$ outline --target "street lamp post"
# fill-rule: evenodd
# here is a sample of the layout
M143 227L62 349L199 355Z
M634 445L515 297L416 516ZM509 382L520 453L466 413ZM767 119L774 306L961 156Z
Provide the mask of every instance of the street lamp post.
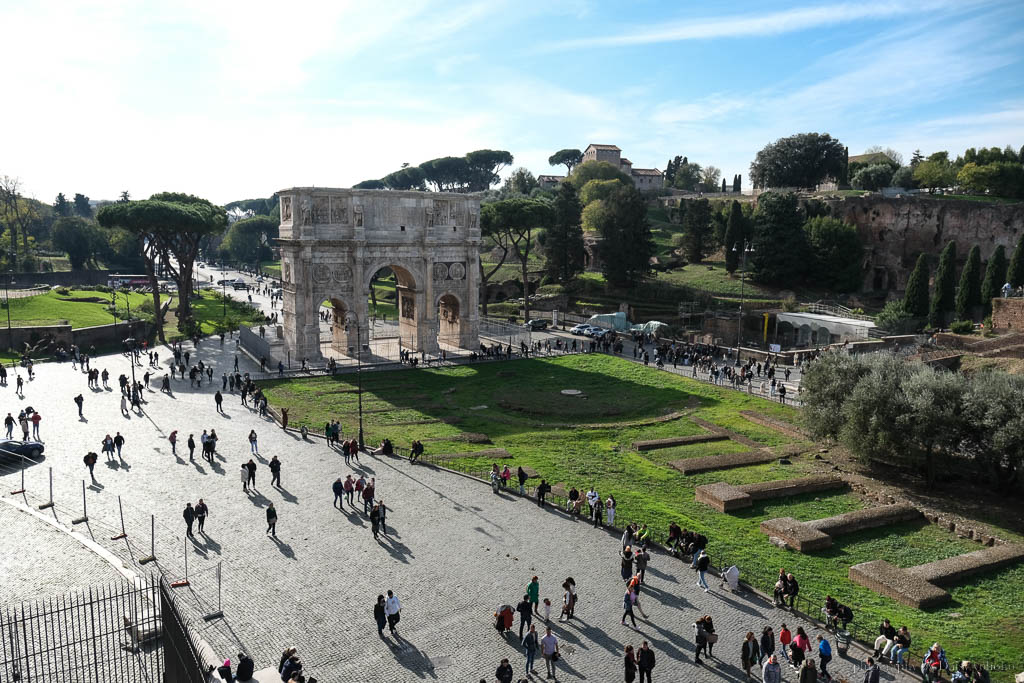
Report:
M123 290L126 300L126 306L128 319L127 324L129 336L126 340L128 343L128 349L132 374L132 392L134 392L136 384L135 365L135 349L136 341L132 333L130 307L130 301L129 292Z
M226 278L222 278L221 283L222 281L222 317L226 319Z
M9 283L5 279L5 299L7 311L8 349L13 349L13 341L11 320L9 292L9 286L14 284L14 271L15 265L16 253L13 249L8 253L10 274Z
M361 451L364 445L363 415L361 381L361 352L360 333L358 323L355 323L355 329L357 340L357 389L358 411L359 426L358 433L358 443ZM347 323L345 327L346 332L350 331Z
M752 245L748 242L744 240L742 244L743 254L741 269L741 296L737 334L736 357L735 364L740 366L740 353L742 330L743 320L744 288L746 264L748 254L754 251ZM738 250L738 244L732 248L734 252Z

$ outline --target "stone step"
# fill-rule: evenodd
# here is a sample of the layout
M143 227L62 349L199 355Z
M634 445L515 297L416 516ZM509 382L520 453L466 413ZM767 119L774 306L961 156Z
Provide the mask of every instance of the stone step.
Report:
M1014 544L1004 544L979 550L933 562L912 567L905 570L915 576L936 585L950 585L972 575L1018 562L1024 558L1024 545Z
M633 441L632 447L638 451L644 451L698 443L704 443L729 440L729 436L724 434L718 434L710 433L650 440Z
M827 548L832 545L832 537L806 524L790 517L784 517L763 521L760 526L760 531L770 537L778 538L784 541L786 545L798 552L807 552Z
M759 450L677 460L671 462L670 465L685 475L714 470L745 466L755 464L762 464L776 460L778 456L767 450Z
M905 569L901 569L884 560L876 560L849 567L848 575L851 581L895 600L905 605L920 609L926 609L939 606L950 600L950 595L944 590Z
M858 510L822 519L807 522L807 525L829 536L836 536L862 530L915 519L922 517L922 513L914 507L904 504L896 504Z
M721 512L727 512L733 510L752 506L753 501L791 496L844 487L845 481L827 474L815 476L735 486L722 482L695 487L695 500L713 507Z

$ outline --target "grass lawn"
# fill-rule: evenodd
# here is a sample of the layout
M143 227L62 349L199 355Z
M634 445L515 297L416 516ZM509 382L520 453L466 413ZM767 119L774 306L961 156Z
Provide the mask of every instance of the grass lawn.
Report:
M264 261L260 262L260 269L265 273L270 275L275 278L280 279L281 277L281 264L279 260L271 260L269 261Z
M616 495L620 520L646 521L663 538L670 520L703 532L710 538L709 551L716 565L738 564L743 578L768 593L781 566L799 576L803 595L821 602L828 593L854 608L858 628L872 633L883 616L910 627L917 652L925 642L941 641L952 657L1012 661L1024 650L1024 630L1005 605L1024 604L1024 566L997 571L952 588L953 601L946 608L924 612L908 608L848 581L847 570L852 564L882 557L903 567L947 557L978 547L930 524L908 523L844 536L828 551L803 556L772 546L758 529L760 521L784 515L807 521L860 508L860 498L841 491L762 502L738 515L722 515L694 502L694 486L721 481L744 483L792 477L812 470L811 454L796 455L788 467L774 463L687 476L665 465L673 459L749 449L730 442L697 444L664 451L635 452L629 445L634 441L703 432L689 417L699 417L772 447L790 445L793 439L744 419L738 411L749 409L791 421L797 418L794 409L603 355L585 355L450 368L368 373L363 383L366 439L374 443L386 436L405 448L414 437L426 440L427 455L503 447L515 456L512 463L532 466L549 481ZM264 388L272 405L290 407L290 422L319 431L328 419L341 419L346 434L353 434L357 422L354 374L341 376L265 382ZM457 438L464 433L486 434L494 445L473 445ZM488 458L467 459L461 464L480 473L490 466ZM580 389L586 398L561 395L561 389Z
M230 298L226 299L226 317L224 302L219 291L208 289L203 289L199 298L192 301L193 316L200 324L200 328L203 335L217 334L225 323L231 328L236 330L239 324L256 325L264 321L263 315L247 304ZM183 334L177 328L177 317L175 313L177 303L175 298L165 316L164 333L168 342L183 339Z
M72 290L66 295L57 294L57 290L52 290L47 293L31 297L10 300L12 326L27 326L61 324L66 321L74 328L87 327L114 323L114 318L110 311L111 294L92 290ZM128 294L133 312L145 302L153 300L150 295L138 293ZM120 292L117 295L118 308L125 308L125 294ZM98 302L72 301L76 298L98 299Z
M699 264L689 264L681 268L658 274L657 280L690 287L715 297L739 297L741 292L741 281L738 275L734 278L727 273L724 262L707 262ZM779 299L777 290L766 288L752 282L747 276L742 284L743 297L751 300L762 299Z

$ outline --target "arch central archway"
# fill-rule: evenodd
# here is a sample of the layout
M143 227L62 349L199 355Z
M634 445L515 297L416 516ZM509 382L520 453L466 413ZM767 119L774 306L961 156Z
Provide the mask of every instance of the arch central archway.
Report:
M438 304L438 326L437 341L440 346L458 348L463 346L463 324L461 306L459 299L451 293L446 293L439 297Z

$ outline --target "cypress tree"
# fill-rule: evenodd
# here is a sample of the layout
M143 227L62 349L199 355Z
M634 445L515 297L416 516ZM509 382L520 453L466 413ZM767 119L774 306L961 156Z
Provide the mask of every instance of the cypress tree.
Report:
M1007 281L1015 288L1024 286L1024 235L1023 233L1014 250L1008 272Z
M997 298L1003 285L1006 281L1007 265L1004 246L998 245L988 263L985 276L981 291L981 301L983 309L983 317L990 315L992 310L992 299Z
M727 192L727 183L725 178L723 177L721 181L721 191L723 194Z
M733 274L739 266L741 256L740 252L742 248L739 244L743 241L744 229L744 218L741 207L738 201L734 200L731 205L724 241L725 260L727 273Z
M962 272L956 296L955 305L956 316L958 320L972 320L974 308L980 304L980 248L975 244L970 251L964 268Z
M945 325L948 313L954 310L955 292L956 246L954 241L949 241L941 254L939 264L936 272L934 288L929 315L929 324L934 328L939 328Z
M929 272L926 254L921 253L908 282L904 298L904 308L909 315L916 318L922 318L928 315L929 309L929 297L928 286Z

